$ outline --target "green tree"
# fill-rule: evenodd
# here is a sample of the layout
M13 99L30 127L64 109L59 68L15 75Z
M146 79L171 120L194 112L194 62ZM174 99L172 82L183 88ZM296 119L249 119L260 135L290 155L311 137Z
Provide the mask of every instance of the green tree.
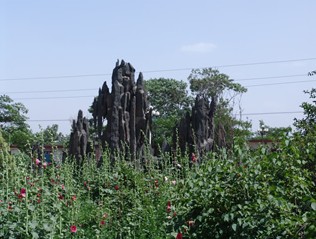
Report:
M193 93L202 95L207 97L213 99L217 100L222 97L225 92L241 93L246 93L247 89L238 83L235 83L234 80L230 79L228 75L219 72L218 70L210 68L204 68L200 69L193 69L190 74L188 78L190 84L190 88Z
M232 115L233 108L231 104L236 95L241 94L247 91L247 89L238 83L234 82L228 75L219 72L218 70L210 68L205 68L201 69L193 69L188 78L190 84L190 88L193 94L202 96L211 100L211 105L210 116L213 118L214 130L213 134L215 139L215 144L220 147L226 147L233 144L234 134L244 136L249 135L248 130L249 132L249 121L246 125L245 123L235 119Z
M153 110L155 116L153 118L153 138L159 145L166 139L169 143L172 137L173 129L185 110L188 110L192 104L193 98L189 96L187 91L188 85L184 81L180 81L173 79L161 78L156 79L150 79L145 81L145 85L148 95L148 100Z
M48 145L55 144L60 144L65 145L69 141L67 136L65 136L60 132L59 131L59 126L56 124L54 124L50 126L49 125L44 129L37 133L35 133L35 140L38 142L45 144L50 144Z
M27 117L26 115L28 112L27 108L21 103L17 103L12 100L9 96L5 95L0 95L0 128L2 129L3 137L8 144L15 144L22 150L26 149L28 142L30 142L32 138L32 134L29 125L26 123Z
M316 101L315 103L316 95L316 88L314 88L309 91L304 91L304 93L309 94L311 100L312 98L313 102L314 103L304 102L301 105L302 110L303 108L304 117L303 119L299 119L295 118L294 121L294 125L297 129L300 134L306 136L310 134L315 134L316 130Z
M253 134L253 138L267 139L275 141L277 141L285 137L289 136L290 132L292 131L291 127L271 127L266 125L263 120L260 120L259 123L259 130Z
M301 103L301 108L303 109L304 117L301 119L294 118L294 125L296 128L296 132L294 132L294 136L298 145L302 149L308 149L308 152L306 152L306 168L310 170L313 174L313 179L316 185L316 127L316 88L314 88L309 91L304 91L304 93L308 94L313 103L305 102Z

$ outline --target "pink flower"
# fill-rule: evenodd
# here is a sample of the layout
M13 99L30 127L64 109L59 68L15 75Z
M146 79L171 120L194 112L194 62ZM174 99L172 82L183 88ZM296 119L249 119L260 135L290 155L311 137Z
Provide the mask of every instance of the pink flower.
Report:
M169 200L167 203L167 208L166 210L169 214L171 211L171 203Z
M62 190L65 190L65 187L63 183L61 186Z
M71 233L76 233L77 231L77 227L74 225L73 224L70 228Z
M197 159L194 153L192 153L191 159L193 163L196 163L197 161Z
M107 212L106 214L105 212L102 217L106 219L108 216Z
M24 188L23 187L20 191L20 193L21 197L25 198L26 196L26 189Z
M76 201L76 195L73 195L72 197L72 201Z
M194 225L195 222L193 220L189 220L187 223L189 227L195 226Z
M47 162L44 162L42 165L44 169L47 167Z
M36 164L37 165L38 165L42 162L40 160L36 158L35 162Z
M180 232L179 232L176 237L176 239L183 239L182 233Z

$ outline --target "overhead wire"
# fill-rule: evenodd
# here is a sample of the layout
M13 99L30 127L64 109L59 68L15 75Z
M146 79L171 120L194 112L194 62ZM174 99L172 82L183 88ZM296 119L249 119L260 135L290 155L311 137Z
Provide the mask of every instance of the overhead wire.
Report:
M213 68L220 68L239 67L244 66L263 65L272 64L287 63L294 62L309 61L316 60L316 57L313 57L309 58L294 59L282 60L274 61L252 62L248 63L230 64L204 67L200 67L194 68L196 67L186 68L167 69L155 70L148 70L142 71L140 72L147 73L157 73L161 72L180 71L185 71L194 69ZM95 74L83 74L71 75L51 76L31 77L9 78L0 78L0 81L12 81L27 80L48 79L69 78L87 77L91 77L104 76L111 75L111 73L97 73Z
M59 99L63 99L88 98L92 98L97 97L94 95L82 95L78 96L61 96L43 97L34 97L16 98L12 98L15 100L40 100ZM316 82L316 80L308 80L304 81L292 81L282 82L268 83L262 84L250 85L244 86L247 88L255 87L268 86L282 85L293 84L303 83L312 82ZM58 91L51 91L54 92L60 92ZM91 90L90 88L89 90Z
M50 93L67 92L71 92L90 91L96 91L99 89L95 88L83 88L79 89L68 89L48 90L42 90L34 91L36 90L28 91L20 91L6 92L2 92L2 94L19 94L38 93ZM291 75L271 76L263 77L259 77L247 78L237 79L235 80L236 82L245 81L262 80L269 79L279 79L284 78L299 77L308 76L308 74L295 74ZM283 84L302 83L309 82L313 82L316 80L307 80L305 81L292 81L273 83L260 84L254 85L249 85L244 87L247 87L263 86L274 85Z
M23 80L46 79L68 78L89 77L106 76L111 74L102 73L100 74L93 74L71 75L55 76L33 77L9 78L4 78L0 79L0 81L12 81ZM257 62L249 63L234 64L213 66L212 68L237 67L244 66L261 65L270 64L285 63L303 61L307 61L316 60L316 58L304 58L302 59L297 59L274 61ZM60 92L91 91L97 89L77 89L57 90L29 91L7 92L11 94L24 93L47 93ZM309 74L297 74L295 75L271 76L264 77L260 77L241 79L235 81L244 81L257 80L268 79L285 78L306 76ZM47 97L18 98L14 100L23 100L30 99L28 100L36 99L34 100L43 99L56 99L77 98L96 97L88 95L86 96L69 96ZM264 115L287 114L291 114L304 113L300 111L292 111L290 112L270 112L248 113L240 114L244 116ZM266 86L273 85L290 84L297 83L312 82L315 80L308 80L304 81L300 81L282 82L261 84L245 86L246 87ZM154 70L145 71L141 71L144 73L163 72L172 71L178 71L191 70L194 68L180 68L176 69ZM27 120L28 122L63 121L70 121L70 119L37 119L33 120ZM207 68L209 67L201 67L198 69Z
M287 114L300 114L304 112L302 111L283 111L279 112L264 112L246 113L241 113L242 116L247 116L264 115L270 115ZM34 119L30 120L26 120L29 122L51 122L66 121L68 122L72 120L73 119Z

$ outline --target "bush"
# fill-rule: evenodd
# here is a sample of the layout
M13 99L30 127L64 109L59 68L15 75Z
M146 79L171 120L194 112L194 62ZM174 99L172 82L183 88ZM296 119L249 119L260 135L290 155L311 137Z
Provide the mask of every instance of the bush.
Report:
M85 162L81 170L69 159L62 165L37 165L24 155L12 157L1 148L5 167L1 168L0 187L0 238L7 238L175 238L180 231L184 238L310 238L315 236L316 209L315 186L311 178L312 172L307 168L310 158L307 152L314 152L306 148L302 148L294 141L285 138L273 152L263 147L251 152L245 145L235 145L231 152L223 151L206 155L201 164L194 163L190 168L186 157L175 160L166 154L159 160L150 156L146 160L147 168L146 173L135 164L118 158L115 167L109 165L108 155L104 155L103 166L98 169L92 159Z

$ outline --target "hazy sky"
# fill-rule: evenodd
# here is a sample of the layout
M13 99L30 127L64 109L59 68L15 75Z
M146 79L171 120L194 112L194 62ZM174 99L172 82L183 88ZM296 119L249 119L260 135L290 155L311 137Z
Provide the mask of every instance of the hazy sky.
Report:
M40 124L43 128L54 123L59 124L60 130L65 133L70 133L71 119L76 118L78 110L82 109L85 115L90 117L87 111L102 84L106 80L110 86L111 73L117 59L123 59L133 65L137 72L142 71L145 79L162 77L186 80L191 68L208 67L216 66L219 71L226 74L248 88L248 92L235 101L235 113L242 111L242 118L252 120L254 131L258 128L260 118L269 126L275 127L290 126L294 117L301 118L303 114L295 113L269 114L275 112L299 112L301 103L308 100L308 96L302 92L315 86L316 77L307 76L308 72L316 69L316 46L315 16L316 0L269 0L255 1L229 0L218 1L204 0L186 1L182 0L130 1L37 0L0 0L0 94L6 94L18 102L22 102L29 110L29 123L34 131L38 131ZM256 113L270 113L260 115Z

